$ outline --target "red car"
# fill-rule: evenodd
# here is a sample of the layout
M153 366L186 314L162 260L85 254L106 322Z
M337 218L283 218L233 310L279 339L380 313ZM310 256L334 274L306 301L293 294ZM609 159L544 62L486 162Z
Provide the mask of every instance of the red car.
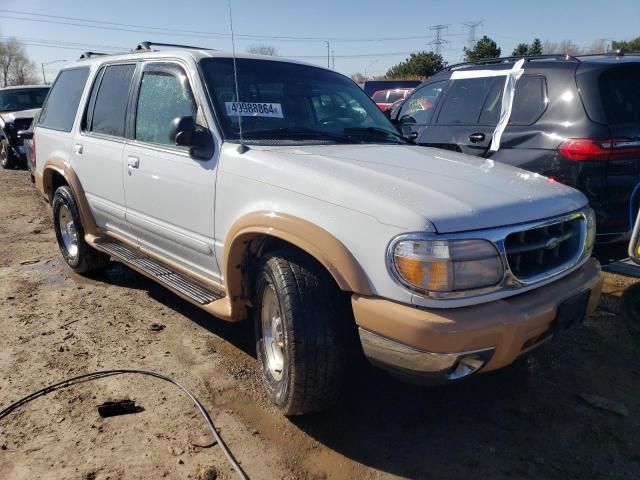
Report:
M376 91L372 96L372 98L374 101L383 112L388 110L391 106L391 105L397 101L405 99L414 89L400 88L395 89L385 89Z

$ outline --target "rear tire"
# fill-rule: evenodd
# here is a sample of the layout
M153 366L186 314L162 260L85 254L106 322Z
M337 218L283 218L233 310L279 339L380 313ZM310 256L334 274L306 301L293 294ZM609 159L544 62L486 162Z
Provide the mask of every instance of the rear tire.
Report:
M347 337L347 320L344 315L343 300L339 290L328 273L307 256L280 251L266 257L260 267L255 288L254 315L257 354L262 373L263 383L270 399L284 415L298 415L326 409L335 404L339 395L344 374Z
M75 200L69 187L61 186L55 192L53 200L53 220L57 241L62 255L69 267L78 273L84 274L104 268L109 262L109 256L92 248L84 239L84 230Z
M0 165L4 169L13 169L17 165L15 156L12 151L6 138L3 138L0 142Z

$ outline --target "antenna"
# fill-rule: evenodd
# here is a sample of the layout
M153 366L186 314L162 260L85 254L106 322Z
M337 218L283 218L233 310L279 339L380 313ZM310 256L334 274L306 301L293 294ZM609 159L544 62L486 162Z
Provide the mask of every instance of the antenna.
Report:
M232 45L233 63L234 71L234 76L236 95L236 102L240 104L238 81L236 58L235 47L235 41L233 25L232 13L231 0L228 0L228 4L230 24L231 35ZM245 153L248 149L243 142L242 119L239 108L237 108L237 115L239 123L239 127L240 145L238 149L239 154Z

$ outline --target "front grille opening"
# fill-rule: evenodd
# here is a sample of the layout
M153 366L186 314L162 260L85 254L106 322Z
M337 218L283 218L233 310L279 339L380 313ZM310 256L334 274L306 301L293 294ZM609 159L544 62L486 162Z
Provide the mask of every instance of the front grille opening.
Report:
M510 269L517 279L527 280L550 273L577 260L581 245L581 233L582 217L510 234L505 240L505 248Z

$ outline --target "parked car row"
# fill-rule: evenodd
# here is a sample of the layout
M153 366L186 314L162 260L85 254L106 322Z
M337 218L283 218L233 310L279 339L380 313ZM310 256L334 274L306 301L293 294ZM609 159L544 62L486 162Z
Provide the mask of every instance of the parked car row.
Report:
M61 70L29 137L37 154L34 183L52 208L55 233L62 256L70 268L82 274L105 268L111 256L224 321L253 321L264 387L271 401L287 416L328 408L338 399L353 332L369 361L399 377L420 383L448 383L509 365L520 356L575 327L597 307L602 285L599 263L590 257L595 239L595 220L586 195L557 181L486 158L460 153L461 148L440 142L450 151L414 145L441 117L454 126L493 122L501 98L493 79L474 84L451 85L450 70L424 84L408 97L393 120L404 131L404 137L361 88L332 70L280 58L245 55L144 42L131 54L86 56ZM513 118L535 122L549 114L555 129L559 110L575 114L578 104L564 97L557 100L555 87L544 81L543 111L532 121L528 108ZM500 151L511 151L537 135L531 128L517 141L507 127ZM525 102L534 109L540 95Z

